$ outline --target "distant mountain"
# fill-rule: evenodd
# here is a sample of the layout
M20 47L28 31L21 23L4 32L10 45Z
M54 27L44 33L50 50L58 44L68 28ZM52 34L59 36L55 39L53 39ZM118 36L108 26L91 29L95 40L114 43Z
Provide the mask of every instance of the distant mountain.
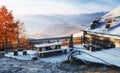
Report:
M79 32L80 28L83 27L83 26L88 24L95 19L102 16L108 12L98 12L96 13L85 14L75 15L18 15L14 16L18 19L19 19L24 22L27 36L31 38L33 37L34 38L40 38L53 37L62 36L66 36L76 32Z
M60 17L58 18L65 19L63 20L70 24L80 24L87 25L88 24L95 19L100 17L106 14L108 12L99 12L95 13L91 13L87 14L73 15L67 15L69 16L65 15L67 16L57 15L54 17Z
M46 28L45 33L48 34L50 33L50 37L59 37L57 36L61 37L66 36L70 36L70 34L73 34L80 31L80 29L84 26L80 25L69 25L65 24L67 25L63 24L59 24L55 25L47 26L50 28Z

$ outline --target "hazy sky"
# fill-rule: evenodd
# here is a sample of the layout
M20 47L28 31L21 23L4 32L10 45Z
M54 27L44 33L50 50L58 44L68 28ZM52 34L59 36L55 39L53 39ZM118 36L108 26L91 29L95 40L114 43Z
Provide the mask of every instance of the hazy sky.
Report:
M13 13L16 14L67 14L67 15L71 14L75 14L88 13L95 12L108 11L113 9L119 6L120 0L0 0L0 4L1 6L3 5L8 6L6 7L10 10L13 10Z

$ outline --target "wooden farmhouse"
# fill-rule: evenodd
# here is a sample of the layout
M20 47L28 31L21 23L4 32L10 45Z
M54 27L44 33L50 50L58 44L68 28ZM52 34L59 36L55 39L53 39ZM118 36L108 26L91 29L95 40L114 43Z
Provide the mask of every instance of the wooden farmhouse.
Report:
M82 39L84 46L88 49L93 48L95 49L92 49L93 51L96 50L106 49L120 47L120 19L119 17L115 17L113 18L106 19L100 18L95 20L90 24L85 27L82 31L83 31L83 41Z

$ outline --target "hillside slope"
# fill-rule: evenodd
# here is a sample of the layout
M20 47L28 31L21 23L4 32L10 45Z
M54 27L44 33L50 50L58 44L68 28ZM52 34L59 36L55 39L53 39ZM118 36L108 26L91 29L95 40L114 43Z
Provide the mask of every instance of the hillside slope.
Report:
M96 13L87 14L75 15L17 15L16 18L20 19L24 22L27 36L29 39L29 37L38 38L36 37L40 38L53 37L66 36L76 32L79 32L80 28L84 25L87 25L88 24L95 19L104 15L105 14L107 13L105 12L100 12Z

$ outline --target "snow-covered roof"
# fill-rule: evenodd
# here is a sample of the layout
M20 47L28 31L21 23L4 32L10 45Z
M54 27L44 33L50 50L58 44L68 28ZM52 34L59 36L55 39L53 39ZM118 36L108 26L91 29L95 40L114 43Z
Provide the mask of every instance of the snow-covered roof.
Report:
M119 7L115 9L106 14L107 15L102 16L102 18L105 18L116 17L120 16L120 7Z
M41 48L39 47L45 47L52 46L61 45L63 43L59 42L54 42L56 43L52 43L40 44L36 44L33 46L37 47Z
M95 33L94 32L96 33L94 34L98 33L111 36L116 37L116 35L119 39L120 37L120 7L119 7L115 9L106 14L107 15L102 16L100 20L99 19L99 23L95 29L91 29L91 24L88 25L83 28L83 30L91 32ZM113 20L111 24L110 23L110 27L109 30L105 28L106 26L106 19L112 19Z

